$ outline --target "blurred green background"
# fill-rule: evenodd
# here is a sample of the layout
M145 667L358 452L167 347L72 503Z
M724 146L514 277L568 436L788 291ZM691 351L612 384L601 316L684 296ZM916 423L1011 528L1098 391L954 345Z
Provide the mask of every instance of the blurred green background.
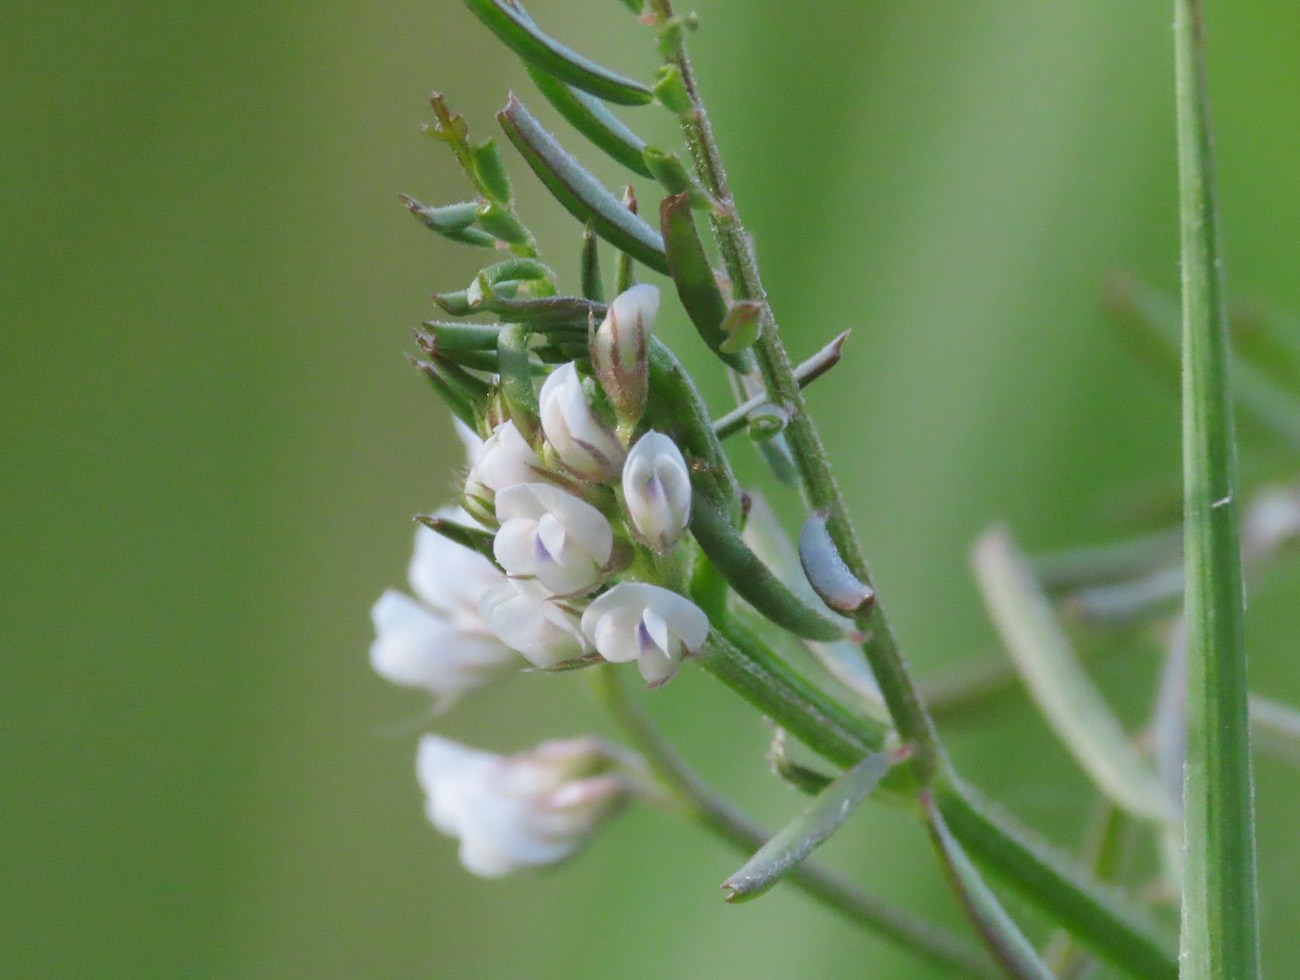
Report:
M510 86L540 110L519 63L453 0L312 3L17 1L0 17L0 633L5 669L0 706L0 975L7 977L927 977L931 974L791 892L732 909L716 889L737 858L660 813L631 812L575 863L549 876L482 883L459 870L451 843L426 826L411 769L416 733L432 725L420 694L386 687L367 670L370 602L403 579L415 514L443 501L460 456L446 414L402 362L412 325L431 314L430 291L468 283L476 258L432 238L397 205L399 189L436 204L466 196L452 161L417 130L438 87L483 135ZM1005 518L1031 548L1105 538L1124 495L1176 478L1177 403L1118 347L1097 308L1098 283L1118 266L1172 289L1177 275L1168 5L965 0L923 3L700 0L697 69L791 349L804 356L845 326L854 330L845 363L812 394L898 633L923 677L995 650L966 568L967 547L986 523ZM1293 3L1211 4L1209 34L1231 292L1283 311L1299 311L1300 16ZM1062 843L1076 843L1088 797L1082 778L1019 696L1000 701L996 718L952 730L953 751L975 780ZM798 799L764 775L762 724L699 671L685 671L649 705L705 774L771 824L794 812ZM436 721L437 730L499 750L604 727L574 676L520 678ZM1297 953L1300 775L1266 759L1257 767L1266 963L1278 977ZM902 903L958 922L914 825L869 807L826 850L827 857ZM1300 573L1283 569L1250 596L1253 687L1300 702ZM644 79L654 67L651 37L612 0L533 0L536 19L578 49ZM511 158L525 215L572 286L578 229ZM1131 721L1144 713L1154 651L1140 642L1101 668ZM720 379L673 311L664 329L724 405ZM645 130L666 139L667 115L645 108Z

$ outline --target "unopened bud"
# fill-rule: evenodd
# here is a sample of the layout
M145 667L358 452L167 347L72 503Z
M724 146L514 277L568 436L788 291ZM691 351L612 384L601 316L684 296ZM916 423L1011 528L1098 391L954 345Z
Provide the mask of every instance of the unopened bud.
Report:
M622 486L629 515L639 538L656 552L664 553L672 549L684 534L690 518L691 496L690 474L682 454L670 437L651 430L640 438L629 454L623 470Z
M539 393L539 412L542 429L556 456L566 469L579 478L604 482L618 478L623 460L623 449L610 426L597 415L589 402L574 364L570 362L559 367L548 376Z
M618 415L620 426L630 430L643 415L648 393L648 346L659 307L659 292L657 286L639 283L615 298L591 342L591 356L593 371Z
M506 421L495 427L492 435L478 448L466 480L464 494L467 509L478 519L488 522L495 520L494 505L496 494L517 484L537 481L544 470L542 463L512 422Z

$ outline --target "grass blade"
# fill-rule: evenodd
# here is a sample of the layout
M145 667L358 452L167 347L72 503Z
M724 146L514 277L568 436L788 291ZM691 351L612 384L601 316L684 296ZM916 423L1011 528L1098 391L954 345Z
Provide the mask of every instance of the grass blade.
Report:
M1236 453L1230 392L1228 333L1218 236L1202 28L1202 6L1199 0L1175 0L1175 72L1183 301L1183 448L1187 642L1187 751L1184 831L1186 854L1183 895L1181 977L1185 980L1251 980L1260 976L1252 783L1243 628L1243 592L1236 485Z

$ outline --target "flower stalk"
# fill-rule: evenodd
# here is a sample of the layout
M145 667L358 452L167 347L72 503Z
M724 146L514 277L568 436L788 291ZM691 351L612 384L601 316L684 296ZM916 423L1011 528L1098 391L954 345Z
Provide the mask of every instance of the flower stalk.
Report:
M658 778L677 812L748 856L762 848L772 837L708 787L668 743L640 707L627 696L614 669L606 668L591 672L593 693ZM954 976L996 979L1001 976L994 964L971 945L944 930L859 890L855 885L814 862L806 861L791 867L784 880L851 921L891 941Z
M683 135L702 185L716 203L709 217L736 299L759 303L760 332L753 349L767 388L768 399L788 416L785 434L811 509L825 511L828 533L851 572L868 587L871 578L817 428L808 411L792 362L779 336L777 324L763 286L754 249L739 216L705 108L699 94L682 32L671 30L666 61L678 73L692 109L679 115ZM936 731L908 669L881 605L877 603L866 626L863 650L880 685L883 696L902 738L914 747L914 766L923 783L931 781L943 766L943 752ZM661 30L675 22L670 0L649 0Z

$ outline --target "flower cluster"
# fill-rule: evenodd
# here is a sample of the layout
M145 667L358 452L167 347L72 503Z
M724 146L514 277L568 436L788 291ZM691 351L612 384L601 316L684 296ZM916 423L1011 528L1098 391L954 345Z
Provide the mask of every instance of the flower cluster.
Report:
M461 429L470 459L460 507L445 509L419 530L408 577L413 596L386 591L371 611L376 633L370 657L375 670L391 682L428 689L442 708L491 679L530 666L546 670L600 662L634 662L651 687L667 682L685 657L702 649L710 627L707 615L679 590L688 577L693 550L684 543L693 497L688 465L672 437L639 425L647 402L647 348L659 301L656 287L638 284L615 299L590 341L590 375L573 359L550 367L529 358L525 393L485 401L478 432ZM461 839L463 864L485 876L552 862L569 856L626 798L634 782L609 750L588 741L546 744L528 753L503 759L429 735L420 747L418 770L434 826ZM501 379L489 377L491 391L508 390Z

